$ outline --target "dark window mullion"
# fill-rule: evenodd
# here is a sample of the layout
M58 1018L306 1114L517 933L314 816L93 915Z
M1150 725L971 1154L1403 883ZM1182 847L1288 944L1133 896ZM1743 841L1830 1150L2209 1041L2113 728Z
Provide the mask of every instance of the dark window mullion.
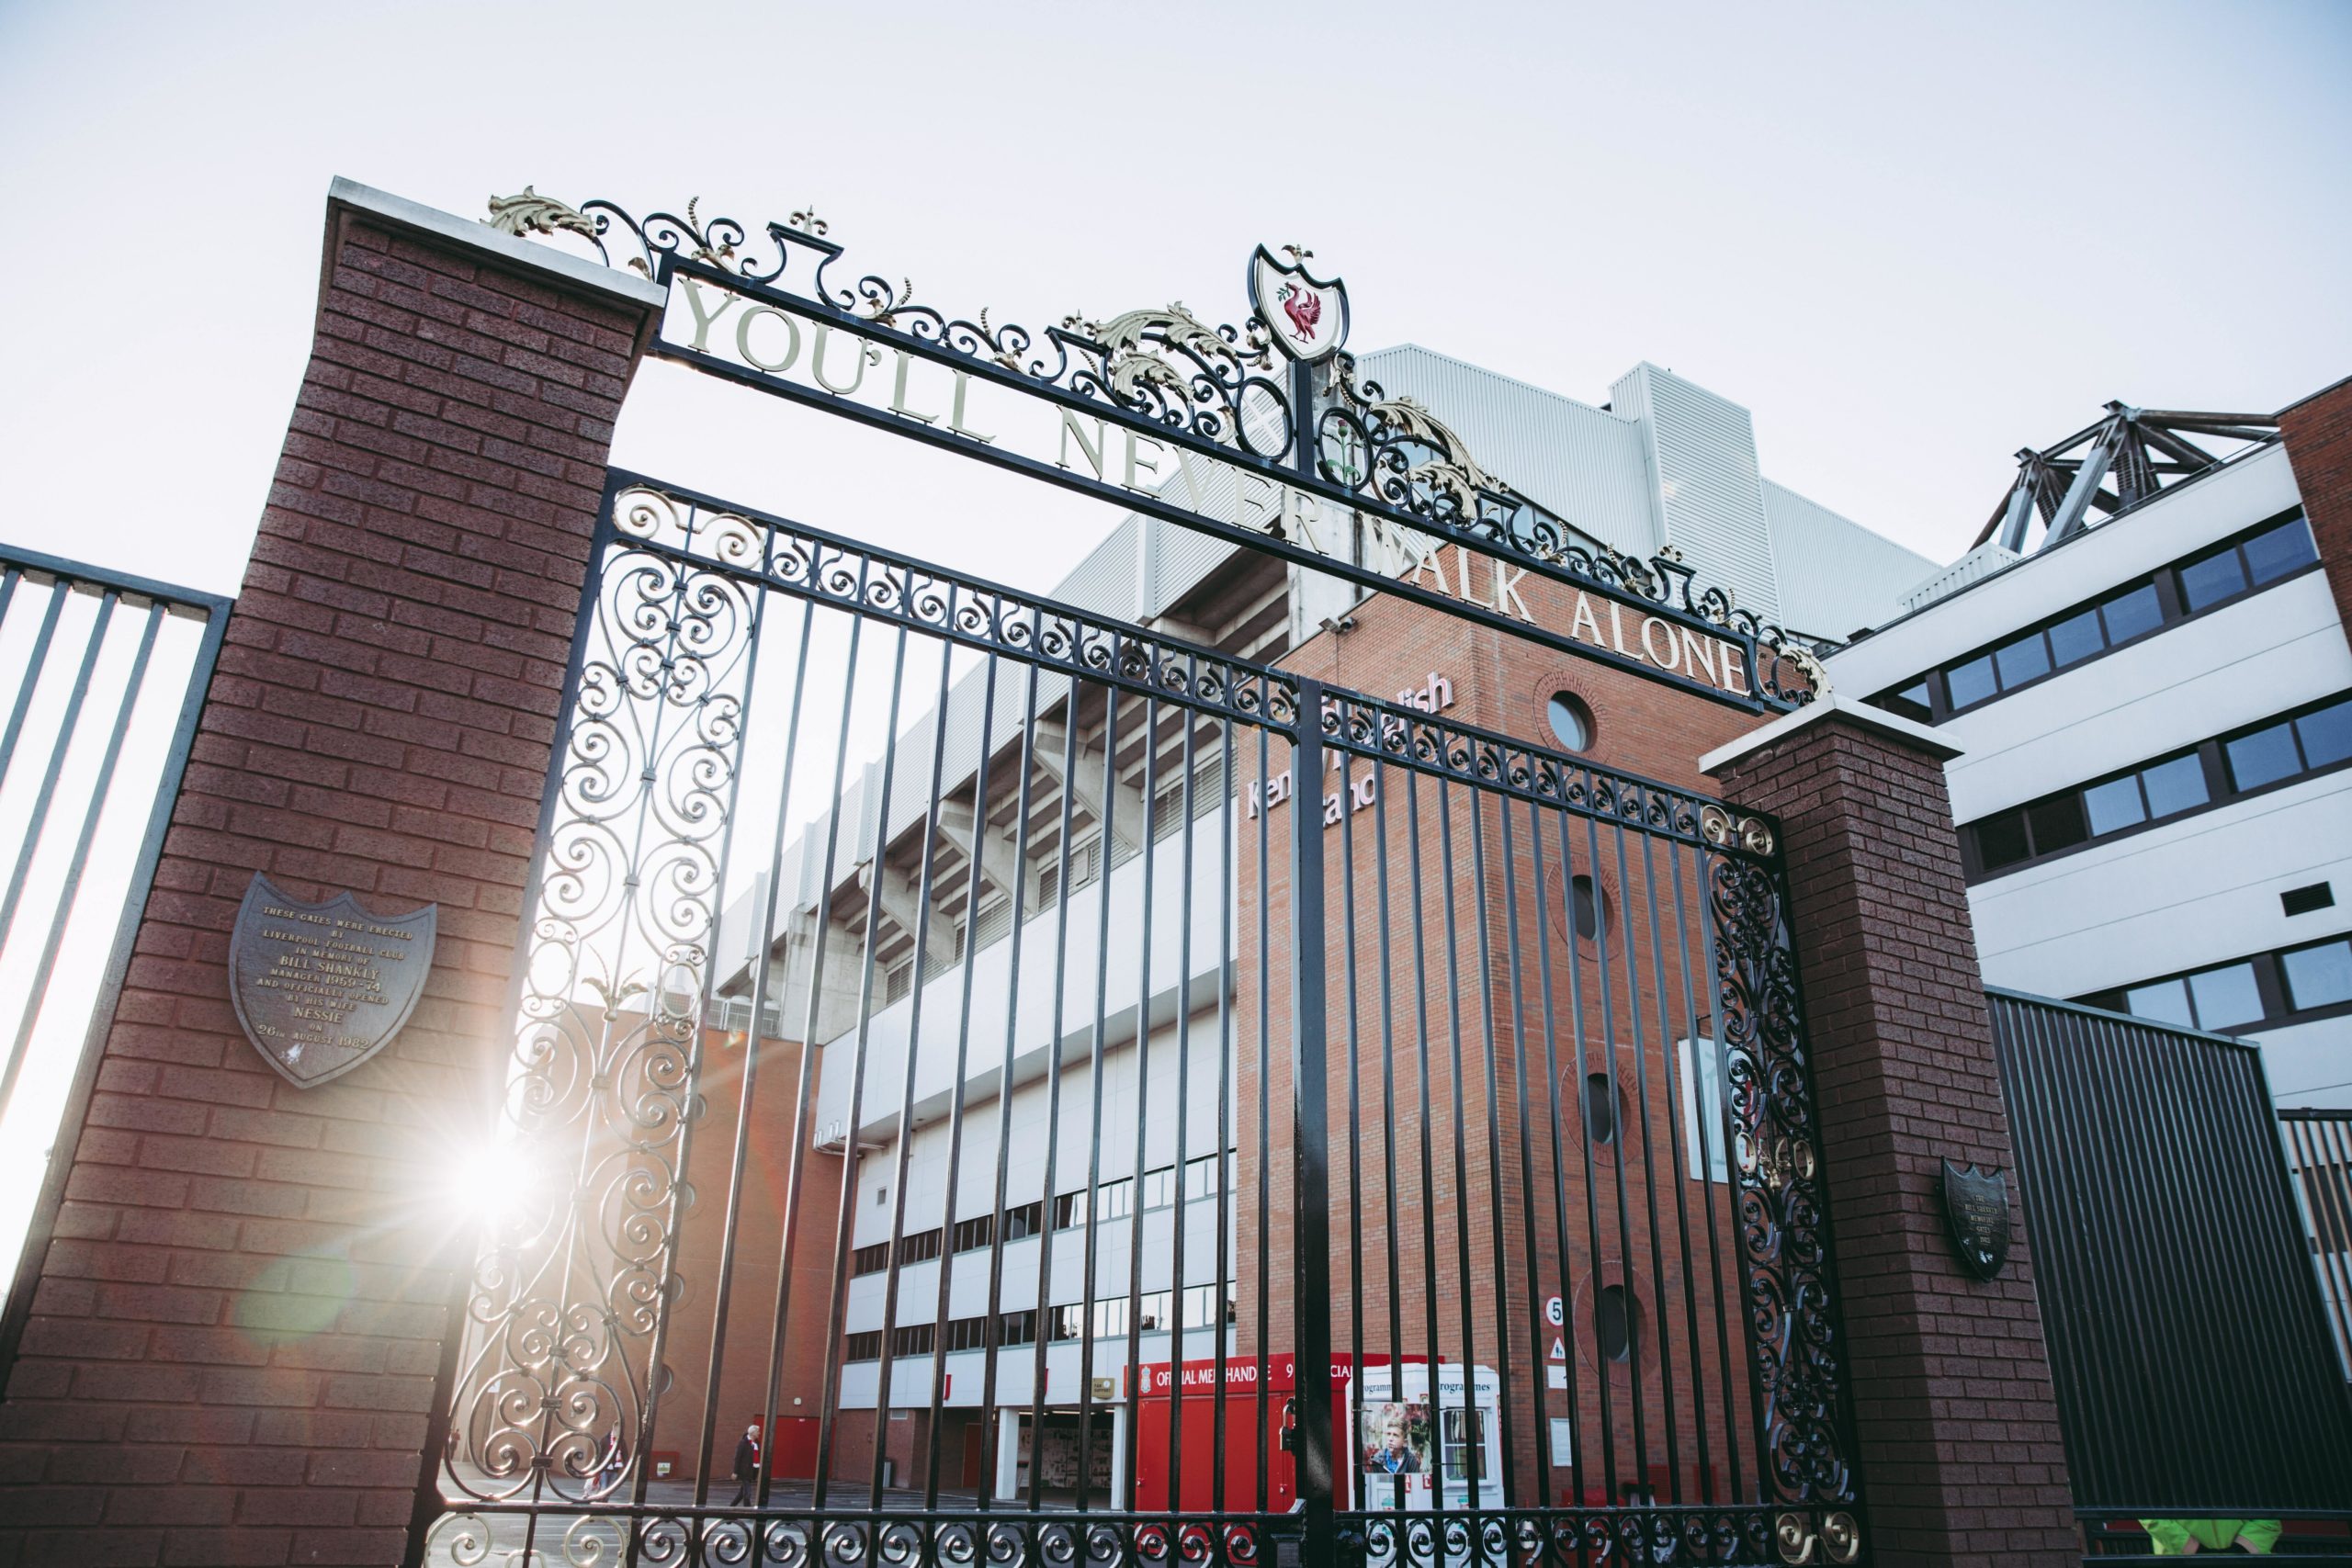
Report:
M2258 996L2262 1005L2262 1017L2240 1028L2263 1028L2286 1018L2293 1010L2288 996L2279 954L2275 952L2257 955L2251 961Z
M2218 739L2210 739L2199 742L2196 750L2211 805L2217 805L2233 798L2237 794L2224 760L2222 741Z

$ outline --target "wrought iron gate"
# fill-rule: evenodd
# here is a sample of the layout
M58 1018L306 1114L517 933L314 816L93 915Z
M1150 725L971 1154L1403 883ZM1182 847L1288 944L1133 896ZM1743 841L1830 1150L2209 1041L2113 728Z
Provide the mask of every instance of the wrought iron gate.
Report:
M438 1562L1265 1562L1295 1538L1310 1562L1852 1562L1860 1551L1811 1098L1773 823L1713 801L643 479L615 476L586 597L528 905L514 1057L481 1192L494 1212L445 1374L410 1560ZM759 1434L756 1476L739 1491L731 1464L746 1427Z

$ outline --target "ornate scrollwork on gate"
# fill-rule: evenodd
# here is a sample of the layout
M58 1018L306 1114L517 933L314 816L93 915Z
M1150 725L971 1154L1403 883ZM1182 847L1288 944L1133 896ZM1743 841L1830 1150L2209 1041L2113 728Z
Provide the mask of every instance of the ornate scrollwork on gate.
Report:
M492 225L514 233L582 233L605 261L665 282L680 265L759 291L835 324L998 378L1122 413L1214 458L1243 458L1279 479L1306 433L1315 479L1348 496L1379 527L1401 527L1521 564L1573 586L1584 586L1753 647L1756 693L1766 706L1791 710L1828 689L1814 647L1740 604L1727 588L1697 585L1697 573L1671 547L1644 559L1616 551L1515 490L1484 466L1461 434L1434 412L1358 375L1355 359L1342 350L1312 371L1304 399L1272 353L1262 323L1213 325L1179 302L1093 318L1075 310L1044 331L990 320L987 309L969 319L918 300L911 279L870 274L839 284L828 275L845 251L808 211L764 225L765 245L738 219L655 211L641 218L601 198L574 209L526 189L521 196L492 200Z
M1713 936L1717 1032L1725 1057L1737 1216L1764 1458L1774 1495L1790 1503L1851 1504L1854 1493L1824 1196L1818 1165L1818 1133L1781 881L1773 863L1720 851L1709 855L1709 910Z
M496 1215L468 1294L469 1338L452 1404L442 1484L453 1497L588 1504L616 1501L635 1474L639 1434L660 1374L650 1349L674 1283L673 1251L686 1193L680 1174L719 894L719 856L740 761L747 653L754 630L752 595L728 573L621 543L600 562L554 783L559 793L528 912L516 1042L507 1077L496 1191L478 1195Z

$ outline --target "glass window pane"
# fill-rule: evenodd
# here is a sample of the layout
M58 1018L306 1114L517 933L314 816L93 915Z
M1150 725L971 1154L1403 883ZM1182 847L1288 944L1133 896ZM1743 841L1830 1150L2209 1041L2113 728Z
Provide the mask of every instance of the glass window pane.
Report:
M2242 963L2189 976L2188 984L2199 1026L2209 1030L2223 1030L2261 1019L2264 1010L2251 963Z
M2234 547L2210 556L2180 569L2179 578L2185 606L2193 613L2243 590L2247 583Z
M2062 667L2098 651L2106 646L2097 609L2093 607L2050 627L2049 637L2055 663Z
M2311 768L2324 767L2352 757L2352 699L2307 715L2294 722L2301 741L2305 765Z
M2243 549L2256 584L2267 583L2317 559L2314 545L2305 520L2299 516L2247 541Z
M2156 629L2162 623L2161 603L2154 584L2145 584L2106 602L2100 608L2109 645L2120 643Z
M2041 635L2038 632L1998 649L1996 655L2001 684L2005 690L2048 673L2051 668L2048 648Z
M2087 835L2080 795L2071 793L2030 807L2028 811L2034 851L2037 855L2046 855L2083 842Z
M2025 836L2023 811L2012 810L1973 824L1981 863L1988 872L2027 859L2031 850Z
M2143 772L2150 817L2160 818L2203 804L2209 799L2200 759L2194 753L2154 765Z
M2109 833L2142 822L2146 817L2136 775L2128 776L2092 787L2085 792L2085 801L2090 831L2096 835Z
M2193 1026L2194 1021L2189 1010L2186 985L2182 980L2175 979L2131 988L2124 993L2125 1006L2133 1016L2186 1026Z
M2281 954L2290 1005L2299 1010L2352 1001L2352 941L2339 941Z
M1902 690L1885 692L1870 700L1883 709L1923 723L1932 722L1932 715L1928 681L1923 678Z
M2290 776L2301 770L2291 726L2281 723L2227 743L2225 748L2232 777L2237 789L2245 790Z
M1992 656L1987 655L1954 667L1947 672L1948 690L1953 709L1960 709L1994 695L1998 688L1994 671Z

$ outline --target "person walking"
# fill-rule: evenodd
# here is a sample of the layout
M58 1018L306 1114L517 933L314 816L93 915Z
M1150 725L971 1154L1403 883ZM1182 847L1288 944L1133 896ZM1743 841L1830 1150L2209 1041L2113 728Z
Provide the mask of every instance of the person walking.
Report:
M730 1506L741 1507L752 1505L761 1463L760 1435L758 1424L748 1425L739 1443L733 1459L733 1474L739 1483Z

